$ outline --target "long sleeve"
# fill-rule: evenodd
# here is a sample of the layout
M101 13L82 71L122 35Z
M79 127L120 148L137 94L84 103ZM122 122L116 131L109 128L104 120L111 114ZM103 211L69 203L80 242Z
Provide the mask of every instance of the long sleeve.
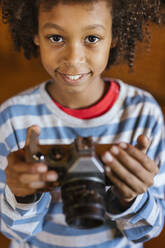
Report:
M112 219L110 220L116 221L117 225L119 229L123 234L125 236L130 240L136 243L139 242L143 242L148 240L159 235L162 230L164 222L163 208L163 204L161 200L154 198L153 194L151 190L152 189L148 189L146 193L143 194L138 196L131 207L125 211L121 213L117 214L112 214L108 213L108 216ZM115 205L113 203L113 208L115 208ZM118 208L117 204L116 208Z
M11 123L9 120L8 115L7 107L5 105L5 108L1 109L0 116L0 213L1 211L0 218L0 229L2 233L6 236L11 239L19 240L28 240L28 238L43 230L42 229L43 222L46 214L48 210L51 198L50 193L44 193L39 201L35 203L31 204L18 204L14 196L5 182L5 169L7 165L7 156L10 152L19 148L14 133Z
M37 233L42 231L42 227L45 215L46 215L48 210L51 198L49 193L44 193L41 197L41 198L38 202L31 204L21 204L17 203L14 197L14 196L8 187L9 186L6 186L5 191L5 193L0 195L1 209L1 232L5 234L9 239L13 238L20 241L24 241L27 240L33 236Z
M66 114L55 105L50 98L45 89L45 82L38 87L16 96L0 106L0 216L0 230L8 237L13 240L12 244L14 248L21 247L68 247L73 248L80 247L87 248L126 247L124 248L142 247L142 242L157 236L161 231L163 227L165 208L164 190L165 188L165 146L164 123L162 114L154 99L149 94L134 87L131 87L119 81L120 89L120 94L113 108L103 115L103 116L88 120L82 120ZM124 211L116 211L118 208L118 203L114 197L114 204L108 203L106 217L104 225L86 230L74 228L67 225L63 211L63 205L60 188L58 192L54 191L52 196L48 193L43 194L41 198L33 204L19 204L5 183L5 169L7 165L7 157L10 152L23 148L25 141L27 128L35 123L41 127L41 134L39 138L40 144L70 144L78 136L86 137L91 135L95 142L106 144L125 142L135 145L139 135L144 134L150 138L151 144L147 152L148 156L155 161L159 168L159 172L155 177L154 184L143 194L137 197L130 208Z
M164 222L165 204L164 198L165 188L165 143L164 126L164 122L162 114L158 107L152 111L155 111L155 119L151 121L146 125L150 126L150 133L147 133L151 141L151 144L147 152L147 154L151 159L155 161L159 168L159 172L155 177L153 186L149 188L145 193L138 196L137 197L130 208L123 212L118 211L118 214L112 214L119 208L119 203L111 191L108 192L110 200L113 199L113 203L109 200L108 207L108 215L112 220L116 221L118 227L123 234L130 240L136 242L143 242L148 240L159 235L163 227Z

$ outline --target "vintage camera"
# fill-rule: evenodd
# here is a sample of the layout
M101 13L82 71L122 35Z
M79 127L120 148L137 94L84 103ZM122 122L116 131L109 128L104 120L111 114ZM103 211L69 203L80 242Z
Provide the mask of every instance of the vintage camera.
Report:
M63 206L63 213L65 214L66 222L71 226L84 229L93 228L102 225L105 221L106 204L105 197L106 197L105 186L110 183L106 177L104 171L104 165L99 157L102 153L110 147L110 145L104 144L97 144L93 142L92 137L85 137L85 138L78 136L72 144L66 145L61 144L51 145L38 145L38 138L36 134L32 132L30 139L30 144L26 149L27 159L30 161L40 162L41 161L45 162L50 170L55 170L59 176L59 183L61 187Z

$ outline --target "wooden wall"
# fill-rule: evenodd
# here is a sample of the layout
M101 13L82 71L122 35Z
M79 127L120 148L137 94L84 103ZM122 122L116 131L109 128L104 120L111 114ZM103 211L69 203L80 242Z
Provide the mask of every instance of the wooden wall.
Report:
M105 76L108 76L122 79L128 83L138 86L147 90L151 92L156 98L161 105L163 110L165 107L165 27L159 28L155 26L152 26L151 29L152 36L151 49L150 53L144 53L144 47L140 45L137 50L137 58L134 73L130 74L126 65L120 65L113 67L105 73ZM49 78L47 74L43 69L38 59L34 59L31 61L26 61L22 55L21 56L14 52L7 30L7 26L0 24L0 33L1 31L0 40L0 103L19 92L40 82ZM145 244L145 248L153 248L157 247L162 248L164 247L165 239L165 231L163 231L159 237L150 241ZM2 248L8 247L9 242L4 236L0 235L0 243Z

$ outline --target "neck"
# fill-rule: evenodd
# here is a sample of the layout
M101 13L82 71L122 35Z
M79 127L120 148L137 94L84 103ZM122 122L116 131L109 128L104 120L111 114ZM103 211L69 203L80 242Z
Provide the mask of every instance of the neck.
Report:
M100 78L99 78L97 83L98 84L94 83L91 82L88 87L83 90L77 91L78 92L73 91L67 92L64 90L59 89L55 83L55 82L48 84L47 89L48 92L53 99L62 105L69 108L76 109L86 108L91 106L95 104L101 100L104 96L107 91L107 86L105 82ZM91 92L90 94L88 93Z

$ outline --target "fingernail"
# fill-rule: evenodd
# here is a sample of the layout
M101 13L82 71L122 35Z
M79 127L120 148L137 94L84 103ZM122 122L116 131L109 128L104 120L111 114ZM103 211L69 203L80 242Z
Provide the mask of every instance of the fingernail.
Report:
M109 173L111 172L111 168L108 166L106 166L105 169L106 172Z
M46 180L49 181L56 181L58 177L58 175L54 173L49 173L48 175L47 173Z
M45 186L45 183L43 182L33 182L29 184L31 188L37 188L35 189L41 188Z
M106 152L105 153L102 158L103 162L107 163L105 162L111 162L113 159L110 153L108 151Z
M113 154L117 155L119 153L119 149L115 146L112 146L111 151Z
M126 149L127 148L127 144L123 142L122 141L119 145L122 149Z

